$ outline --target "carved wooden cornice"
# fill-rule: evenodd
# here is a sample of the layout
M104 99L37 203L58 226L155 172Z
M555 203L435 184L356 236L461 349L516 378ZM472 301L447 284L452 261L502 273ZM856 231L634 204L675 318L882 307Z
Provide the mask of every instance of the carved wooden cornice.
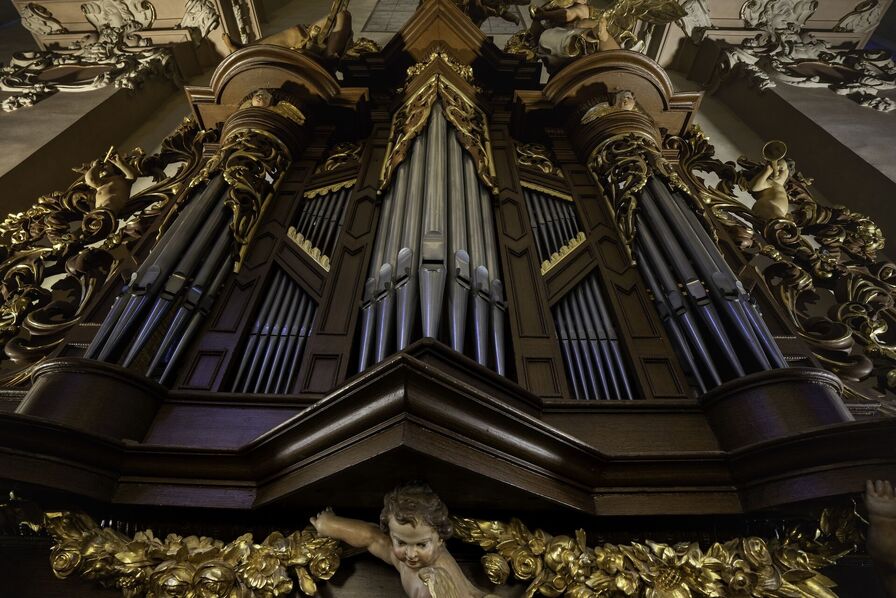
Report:
M223 60L214 71L208 87L187 86L185 91L198 122L214 126L225 121L238 108L246 96L261 86L271 89L285 88L290 89L301 103L318 106L322 105L357 110L359 105L367 96L367 90L360 88L342 88L339 83L319 62L309 55L282 47L259 44L253 44L236 51Z
M433 479L476 479L481 495L460 492L449 500L458 509L498 492L507 508L533 502L601 515L735 513L816 497L856 492L865 478L889 478L896 471L895 420L881 419L827 426L810 412L799 416L800 405L818 405L837 393L827 384L818 384L818 370L793 368L768 372L717 390L740 410L759 403L767 407L752 411L755 421L740 420L749 439L730 451L693 449L694 429L683 422L689 410L661 408L667 401L577 405L569 417L507 381L432 341L423 341L367 371L312 406L294 398L279 407L293 418L249 443L236 441L232 448L205 448L195 429L182 440L197 447L159 445L158 429L141 442L124 442L51 422L52 412L20 409L21 415L0 415L0 464L8 479L66 490L107 503L243 508L280 504L315 506L317 492L330 493L333 502L374 509L353 491L359 466L379 477L387 488L396 477L424 473ZM118 368L105 389L102 372L85 360L56 360L51 387L78 394L76 384L90 384L94 397L104 395L118 410L131 408L121 398L132 374ZM623 417L623 412L636 416L640 429L667 429L677 440L674 448L661 448L662 440L652 437L583 441L578 425L593 418ZM159 402L169 421L181 408L200 409L214 402L218 415L269 411L276 404L216 395L159 392ZM789 410L788 418L769 428L761 418L771 408ZM87 381L80 370L92 366L96 373ZM240 424L233 426L233 434L247 437ZM670 428L670 414L683 426ZM66 378L66 367L79 371Z

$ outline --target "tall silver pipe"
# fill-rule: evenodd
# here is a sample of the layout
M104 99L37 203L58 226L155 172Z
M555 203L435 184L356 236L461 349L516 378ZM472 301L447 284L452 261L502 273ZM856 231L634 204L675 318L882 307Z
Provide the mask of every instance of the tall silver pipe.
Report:
M693 321L686 302L678 288L676 281L671 277L671 268L665 261L663 256L658 249L646 224L639 217L639 230L638 243L642 250L640 254L645 258L659 282L667 302L676 318L680 321L689 343L694 349L696 357L711 377L715 385L721 384L721 379L716 369L712 355L706 346L701 332Z
M417 300L417 272L420 261L419 253L424 200L429 192L430 181L426 175L426 167L430 149L428 143L434 120L431 115L427 128L426 135L420 134L415 141L411 159L411 169L401 237L401 246L393 274L396 312L396 350L403 350L409 343L418 309Z
M597 334L600 356L606 366L607 377L612 397L617 398L630 398L630 392L628 391L625 367L616 360L617 346L618 342L613 324L610 320L606 308L603 304L600 289L594 274L593 274L581 282L580 287L585 300L585 304L592 315Z
M661 187L654 178L651 185L642 196L644 210L652 228L658 232L676 270L692 298L699 303L704 301L709 302L706 289L694 270L679 240L667 223L656 204L671 203L672 199L664 189L660 191L663 201L657 201L652 191ZM761 369L771 369L763 349L754 335L748 322L739 317L738 311L729 300L736 300L736 293L727 300L712 283L712 278L719 272L711 271L704 273L704 280L715 300L716 305L728 316L728 320L735 328L749 352L760 365ZM702 245L695 243L693 238L683 237L681 243L690 249L690 255L701 254ZM698 257L695 261L699 268L701 261ZM732 345L731 352L736 354Z
M570 345L571 342L566 320L566 316L561 309L560 304L557 304L553 309L555 324L560 341L561 350L566 368L569 374L569 379L572 384L573 395L575 399L583 400L585 397L582 391L580 383L574 367L574 359Z
M605 399L616 398L611 393L607 383L607 375L604 369L598 342L597 331L592 320L590 312L585 302L581 287L579 286L569 292L564 300L568 300L574 317L578 319L581 323L579 327L582 331L583 340L588 350L586 361L588 368L589 378L595 390L595 396L599 399Z
M491 195L484 185L479 184L481 220L483 232L485 260L489 275L490 285L489 301L491 305L491 344L495 358L495 369L498 373L503 375L505 371L504 355L505 355L503 327L506 308L504 301L504 289L499 277L498 252L494 219L492 208Z
M227 236L224 224L226 220L226 207L220 202L214 209L211 217L205 221L191 244L186 250L163 285L150 312L143 322L131 346L122 363L123 367L129 367L149 339L162 319L186 286L188 281L193 275L196 267L201 257L205 256L214 235L221 236Z
M687 290L690 301L694 304L697 314L711 332L711 337L736 376L743 376L745 371L728 333L703 284L699 279L680 245L654 205L652 195L648 192L641 194L644 218L639 217L640 226L644 227L646 234L658 233L662 244L662 255L668 258L673 271L678 274L678 281L682 283Z
M319 225L314 232L312 245L322 250L322 254L325 244L326 232L330 225L334 216L336 208L338 204L337 200L342 191L323 196L322 199L325 205L322 211Z
M587 279L587 286L591 291L590 295L594 298L597 304L599 314L606 332L615 367L610 369L611 375L615 375L618 379L617 384L622 390L622 396L627 399L633 399L634 395L629 381L629 377L626 373L626 367L621 355L618 337L601 289L595 277L593 276Z
M450 340L453 351L463 352L465 339L467 307L471 282L471 267L467 239L467 220L465 210L465 192L463 174L463 152L455 131L447 131L448 152L448 184L450 221L449 225L450 237L449 257L451 264L449 271L450 284L449 305L449 322Z
M209 284L214 284L210 279L220 271L222 264L229 261L229 251L231 244L231 236L225 233L219 234L211 250L190 285L184 297L184 301L176 313L147 370L147 375L151 377L161 361L175 342L181 335L191 313L195 312L204 296L215 291Z
M544 238L543 223L539 221L535 211L534 204L537 200L532 192L524 188L524 195L533 235L535 239L539 257L541 261L547 260L550 254Z
M578 378L580 387L582 391L582 398L587 399L593 398L594 394L588 383L588 376L587 371L582 354L582 347L568 302L564 301L560 301L559 306L566 322L570 351L573 357L572 368Z
M319 196L312 198L303 198L301 209L298 220L295 227L297 231L301 233L307 238L315 203Z
M616 377L616 365L613 359L605 326L595 300L592 295L589 283L590 277L582 281L572 292L577 293L589 338L589 343L592 349L593 358L597 365L605 397L613 399L623 398ZM626 372L622 371L620 375L624 376Z
M687 239L695 239L699 242L694 244L695 262L703 275L722 299L739 303L737 317L748 322L769 361L777 368L787 367L786 362L777 344L742 285L703 226L677 193L670 193L666 186L652 179L651 188L664 200L658 202Z
M697 385L700 393L705 393L708 389L703 377L699 369L686 339L674 316L673 310L669 303L654 274L648 260L644 257L642 252L637 251L638 262L643 276L654 297L658 312L669 333L686 370Z
M258 378L264 382L263 392L267 394L276 391L277 375L281 368L284 360L284 353L294 327L298 328L295 324L302 303L305 298L305 294L299 286L294 284L296 291L291 298L281 327L273 345L272 356L267 367L262 370L263 375Z
M446 161L446 123L440 102L435 104L430 120L427 144L427 190L424 197L423 228L419 277L422 331L424 337L437 338L439 333L446 282L447 234L448 217L447 208L447 188L450 183L447 176Z
M299 330L297 345L292 355L292 360L284 387L284 393L288 393L291 387L294 382L304 349L307 339L312 335L314 319L316 312L316 306L312 301L308 310L306 311Z

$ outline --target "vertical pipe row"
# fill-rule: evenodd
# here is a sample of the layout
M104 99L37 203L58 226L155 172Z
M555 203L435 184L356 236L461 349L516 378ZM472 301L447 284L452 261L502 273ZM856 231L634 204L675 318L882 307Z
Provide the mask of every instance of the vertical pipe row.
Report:
M592 273L564 296L553 308L553 316L560 340L561 350L575 398L581 400L629 400L635 398L628 382L628 375L618 344L618 338L606 307L596 275Z
M241 365L234 380L233 389L239 392L278 394L289 392L307 339L310 333L316 307L312 299L284 272L277 270L272 279L262 305L257 314L244 351Z
M746 292L703 227L681 197L671 191L662 180L652 176L641 195L637 249L642 271L654 292L658 308L686 367L701 393L721 383L748 373L786 366L783 356ZM696 314L698 321L689 320L688 313ZM687 300L683 299L679 288L686 290ZM676 318L678 326L671 325Z
M503 374L505 369L505 305L503 285L497 275L499 267L494 220L490 195L480 181L475 164L450 127L441 104L435 103L426 127L413 141L408 157L397 169L394 181L384 200L361 306L359 362L360 370L380 361L393 351L405 349L415 335L446 340L455 351L470 353L478 362ZM419 327L415 322L419 311Z
M343 225L347 203L351 193L350 189L342 189L334 192L310 198L306 198L303 202L301 210L295 221L293 228L314 246L319 249L322 255L331 256Z
M571 202L549 196L545 194L524 188L524 195L541 261L549 260L552 255L556 253L578 235L580 228L573 205Z

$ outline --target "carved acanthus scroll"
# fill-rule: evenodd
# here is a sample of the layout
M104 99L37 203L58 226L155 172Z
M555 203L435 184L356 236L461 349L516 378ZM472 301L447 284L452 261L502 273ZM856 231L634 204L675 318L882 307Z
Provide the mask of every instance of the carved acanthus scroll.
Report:
M274 135L263 130L247 129L238 129L229 134L224 140L220 148L190 185L195 186L205 180L209 180L216 172L221 172L229 186L225 203L232 211L231 230L239 253L236 264L238 270L258 222L272 196L277 184L292 161L289 149Z
M462 146L470 155L475 165L480 179L487 188L495 192L497 188L492 158L487 119L482 110L444 77L437 74L411 96L396 113L393 120L389 146L380 179L380 192L390 184L394 172L407 156L413 141L426 127L435 102L440 101L443 105L445 117L452 126ZM415 66L408 69L409 79L423 71ZM443 60L439 54L433 54L436 58Z

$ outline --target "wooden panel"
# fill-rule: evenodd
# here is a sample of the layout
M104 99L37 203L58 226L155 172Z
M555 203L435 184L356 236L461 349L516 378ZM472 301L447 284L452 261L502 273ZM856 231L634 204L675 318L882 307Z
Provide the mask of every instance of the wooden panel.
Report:
M511 249L506 252L508 264L506 271L507 287L514 307L511 311L511 319L514 324L520 338L547 337L551 332L544 309L531 299L532 280L538 280L539 272L538 259L534 251L528 248L519 252Z
M341 365L344 360L342 354L334 354L328 355L316 354L307 359L307 371L306 375L302 377L304 381L301 391L311 393L324 393L330 390L336 386L338 377L341 369Z
M194 357L192 363L186 372L184 388L203 390L210 390L212 384L219 372L226 353L222 351L207 351L197 353Z

